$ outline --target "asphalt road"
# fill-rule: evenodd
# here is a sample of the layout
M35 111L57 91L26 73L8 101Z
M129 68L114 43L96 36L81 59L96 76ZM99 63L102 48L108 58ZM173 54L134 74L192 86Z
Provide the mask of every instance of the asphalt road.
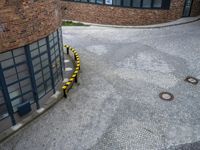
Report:
M196 78L200 78L200 22L187 24L178 26L155 29L132 29L120 28L98 27L93 26L87 27L63 27L63 32L64 42L76 48L80 55L81 61L81 72L80 85L70 91L68 99L64 99L37 120L0 145L0 150L83 150L87 149L94 150L163 150L188 150L192 149L196 150L200 149L200 116L200 84L194 85L183 81L188 76L192 76ZM159 98L159 93L164 91L171 92L174 96L174 100L170 101L164 101Z

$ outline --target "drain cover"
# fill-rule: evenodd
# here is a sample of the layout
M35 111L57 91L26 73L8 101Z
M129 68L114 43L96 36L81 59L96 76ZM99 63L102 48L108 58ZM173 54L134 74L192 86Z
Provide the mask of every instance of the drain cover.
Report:
M170 101L174 99L174 98L173 94L172 94L168 92L161 92L159 95L159 97L163 100Z
M189 76L187 77L186 77L185 81L187 82L195 85L198 84L198 79L194 78L196 77Z

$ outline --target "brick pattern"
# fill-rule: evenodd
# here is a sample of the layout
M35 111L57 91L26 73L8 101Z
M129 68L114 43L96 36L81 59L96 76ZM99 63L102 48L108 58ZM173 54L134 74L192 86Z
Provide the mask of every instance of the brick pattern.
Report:
M79 3L67 1L62 1L62 9L63 19L80 21L85 22L96 23L100 24L129 25L143 25L161 23L170 21L175 20L182 17L183 10L184 4L184 0L171 0L170 10L148 9L140 9L130 8L114 7L102 5L99 5ZM198 15L197 11L196 11L191 14L196 15ZM196 9L200 7L200 5L198 5ZM196 0L194 1L198 1L200 0Z
M48 35L52 32L56 30L61 24L62 17L61 12L61 8L60 1L58 0L38 0L35 2L32 0L0 0L1 1L0 6L0 52L2 52L23 46L27 44L31 43ZM17 3L12 3L15 1Z

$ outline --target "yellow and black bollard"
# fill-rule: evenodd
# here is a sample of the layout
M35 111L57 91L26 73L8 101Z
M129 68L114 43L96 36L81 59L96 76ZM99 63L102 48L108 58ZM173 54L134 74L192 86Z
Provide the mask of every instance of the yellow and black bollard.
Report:
M64 86L62 87L63 91L63 95L66 99L67 97L66 91L67 87L67 86Z
M73 48L67 45L63 46L65 47L67 52L66 51L67 55L70 55L70 51L69 53L70 50L73 54L72 55L74 55L75 65L75 69L71 77L68 82L67 81L63 87L62 86L63 91L63 95L66 99L67 98L67 94L70 89L71 89L74 82L77 83L78 83L78 74L80 70L80 59L78 54L76 50Z

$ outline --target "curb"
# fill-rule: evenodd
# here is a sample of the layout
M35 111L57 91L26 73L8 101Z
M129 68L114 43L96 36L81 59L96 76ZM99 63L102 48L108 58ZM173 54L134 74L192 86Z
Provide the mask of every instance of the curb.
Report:
M147 29L162 28L175 26L187 24L199 21L200 20L200 16L196 16L198 17L194 17L186 18L187 20L180 22L178 21L181 21L183 18L170 22L166 23L158 24L151 25L137 26L131 26L115 25L100 24L90 23L77 21L69 20L62 20L65 21L71 21L77 23L81 23L85 25L93 26L102 27L120 28L126 28L141 29ZM79 27L81 26L76 26Z
M65 83L65 85L60 87L58 92L57 90L56 93L51 96L47 102L39 109L34 112L33 112L27 117L21 121L16 124L16 125L11 127L7 129L1 133L0 134L0 143L4 142L5 141L10 137L20 131L29 124L31 123L40 116L46 112L56 104L63 98L63 94L65 98L67 98L66 93L66 90L62 95L62 90L64 91L63 87L65 87L68 82L70 82L70 86L66 86L68 87L68 91L67 92L69 92L69 90L72 86L74 82L78 83L78 77L80 69L80 59L77 52L72 48L68 46L68 54L71 58L72 61L75 67L76 67L74 72L73 72L72 76L69 81ZM70 55L69 52L70 49L73 53L75 60ZM63 46L66 47L66 46L67 45Z
M20 129L24 128L25 127L40 116L46 112L57 103L62 99L62 95L61 92L57 91L56 92L56 93L50 97L48 101L39 109L39 111L32 112L32 114L24 119L20 122L16 124L16 125L9 128L0 134L0 143L4 142L5 141L11 136L15 134L20 131Z

